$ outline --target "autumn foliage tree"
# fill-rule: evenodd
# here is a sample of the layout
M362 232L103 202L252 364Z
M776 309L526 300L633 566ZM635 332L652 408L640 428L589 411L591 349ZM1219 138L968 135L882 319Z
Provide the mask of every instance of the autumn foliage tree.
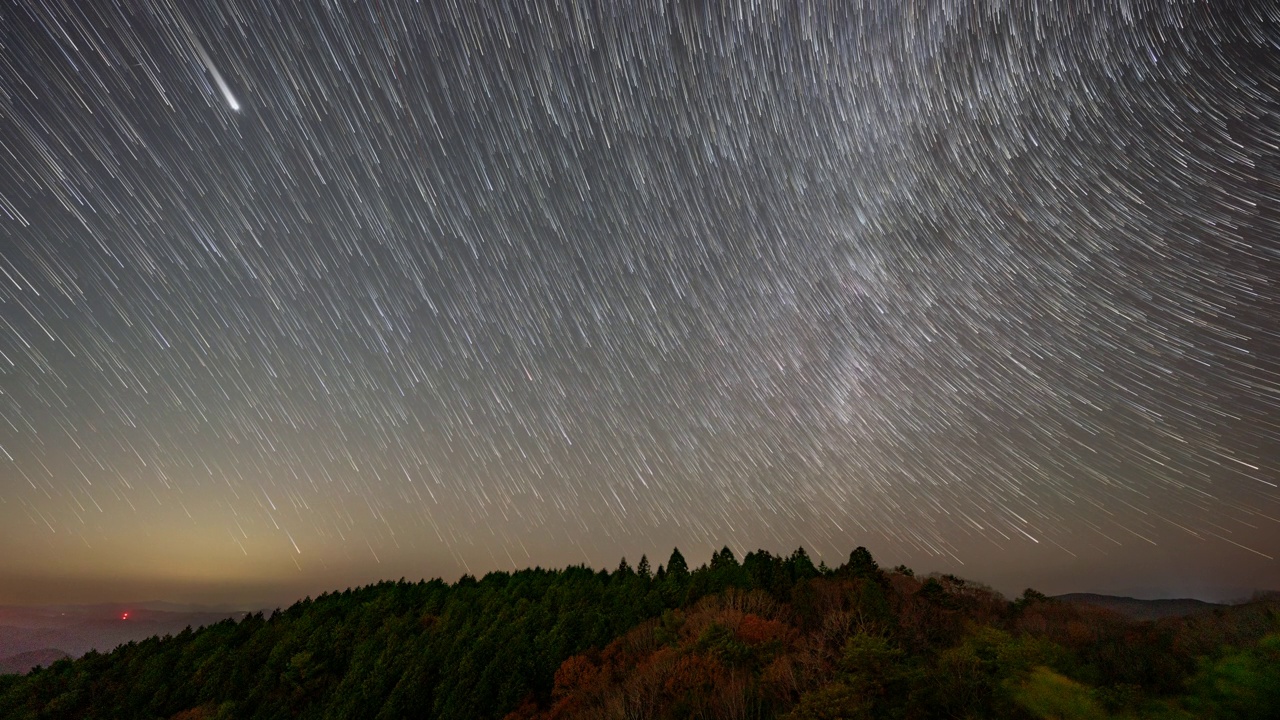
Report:
M1060 603L1030 589L1012 603L981 584L949 575L919 577L905 568L884 572L864 547L835 569L815 564L802 548L782 557L760 549L739 558L727 546L693 569L678 549L652 574L644 556L634 569L623 559L612 572L580 567L465 576L456 582L387 582L306 599L290 607L56 663L26 676L0 676L0 718L162 718L192 720L220 718L719 718L738 719L1040 717L1280 718L1280 603L1273 597L1203 615L1138 623L1102 609Z

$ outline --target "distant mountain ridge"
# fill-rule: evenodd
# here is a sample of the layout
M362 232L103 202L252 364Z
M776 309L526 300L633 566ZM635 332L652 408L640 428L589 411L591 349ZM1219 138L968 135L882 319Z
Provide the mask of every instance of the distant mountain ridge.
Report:
M165 607L163 602L132 604L112 604L20 607L0 606L0 673L24 673L37 665L46 666L64 656L76 658L91 650L108 652L122 644L151 637L178 634L188 627L197 628L213 624L228 618L239 619L245 617L245 612L225 612L201 609L197 611L172 611L147 609L155 606Z
M1195 599L1161 599L1147 600L1121 596L1116 596L1088 593L1067 593L1053 598L1067 603L1097 607L1109 610L1134 620L1155 620L1172 617L1186 617L1229 607L1229 605L1207 602Z
M29 651L6 657L0 658L0 674L25 674L36 666L47 667L56 661L72 657L67 652L53 648L48 648L37 650Z

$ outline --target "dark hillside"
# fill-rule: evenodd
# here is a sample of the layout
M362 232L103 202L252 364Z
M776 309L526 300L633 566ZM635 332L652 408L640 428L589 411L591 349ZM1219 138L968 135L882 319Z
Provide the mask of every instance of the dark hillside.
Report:
M47 666L57 661L71 657L68 653L57 649L49 648L23 652L0 658L0 675L7 674L22 674L38 666Z
M1135 620L1155 620L1171 617L1183 617L1226 607L1228 606L1194 599L1155 599L1151 600L1087 593L1071 593L1054 597L1056 599L1067 603L1088 605L1107 609Z
M8 720L43 718L468 718L935 718L1280 717L1280 613L1274 600L1142 624L1105 609L1056 601L1030 590L1012 603L984 586L950 576L917 579L906 567L887 573L860 547L838 568L815 567L802 549L783 559L760 550L739 561L727 548L693 571L678 551L653 573L646 558L633 569L625 560L611 573L577 566L558 571L537 569L443 582L390 582L309 599L265 617L260 613L65 661L24 676L0 676L0 716Z

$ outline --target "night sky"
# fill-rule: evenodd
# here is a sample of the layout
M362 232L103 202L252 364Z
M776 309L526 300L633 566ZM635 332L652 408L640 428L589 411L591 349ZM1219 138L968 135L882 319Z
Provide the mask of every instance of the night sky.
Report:
M376 2L197 2L8 0L0 17L0 603L116 601L276 602L374 581L583 563L610 568L646 553L656 568L677 545L695 566L720 547L788 553L798 545L834 566L863 544L885 565L957 573L1014 594L1024 587L1223 599L1280 586L1280 13L1274 3L973 1L688 3Z

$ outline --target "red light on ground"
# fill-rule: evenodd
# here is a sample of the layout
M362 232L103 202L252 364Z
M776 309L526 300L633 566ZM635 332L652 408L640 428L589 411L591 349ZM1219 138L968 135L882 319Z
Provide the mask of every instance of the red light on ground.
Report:
M123 620L127 620L129 616L129 612L125 612L124 614L123 612L121 619Z

